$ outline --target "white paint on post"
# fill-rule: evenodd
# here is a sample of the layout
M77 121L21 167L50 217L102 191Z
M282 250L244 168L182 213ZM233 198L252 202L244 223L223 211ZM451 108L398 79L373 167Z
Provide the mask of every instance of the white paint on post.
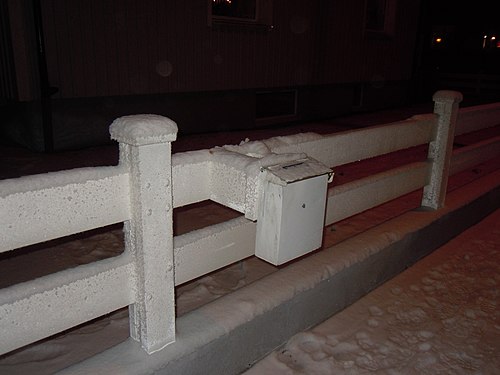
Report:
M438 121L436 126L434 139L429 144L428 158L432 163L429 182L424 188L421 205L425 207L436 209L441 208L444 204L446 193L450 164L453 148L454 132L457 120L458 110L459 103L462 101L462 94L455 91L449 91L443 90L435 93L433 97L435 104L434 113L438 115Z
M120 143L120 163L128 169L130 177L131 220L125 223L125 248L134 258L135 271L134 276L136 298L134 304L130 306L130 325L131 337L140 342L143 348L150 354L175 341L175 314L172 205L171 156L171 142L176 139L177 127L173 121L165 117L153 115L124 116L114 121L110 128L111 137Z

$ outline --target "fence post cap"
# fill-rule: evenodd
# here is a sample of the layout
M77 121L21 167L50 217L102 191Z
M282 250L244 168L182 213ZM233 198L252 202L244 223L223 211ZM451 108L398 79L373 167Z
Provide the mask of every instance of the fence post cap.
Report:
M163 116L151 114L140 114L120 117L114 120L109 129L111 138L119 142L136 146L160 143L171 142L176 140L178 128L175 122L168 118Z
M433 96L433 101L444 102L448 102L459 103L463 100L463 96L461 92L449 90L441 90L436 92Z

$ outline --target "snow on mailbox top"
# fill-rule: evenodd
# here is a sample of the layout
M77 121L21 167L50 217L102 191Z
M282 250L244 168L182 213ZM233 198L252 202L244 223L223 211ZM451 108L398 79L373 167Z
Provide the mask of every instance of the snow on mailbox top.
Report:
M309 178L326 174L330 175L333 173L331 169L325 166L325 165L314 159L308 157L285 163L277 164L265 167L262 167L262 171L268 171L266 178L270 181L278 185L285 186L289 183Z
M159 143L170 142L175 141L178 129L176 123L169 118L157 115L149 114L124 116L114 120L110 127L111 138L120 142L136 146Z

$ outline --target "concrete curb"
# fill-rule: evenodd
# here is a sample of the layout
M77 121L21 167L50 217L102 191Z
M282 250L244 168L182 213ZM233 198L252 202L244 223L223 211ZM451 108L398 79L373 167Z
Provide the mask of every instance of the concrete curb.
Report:
M368 292L397 274L485 217L500 207L500 169L448 194L445 207L436 211L416 210L408 212L332 247L319 252L186 315L177 320L177 341L153 355L147 355L137 342L130 339L102 353L62 371L63 374L217 374L239 374L256 361L283 343L294 334L317 324L354 302Z

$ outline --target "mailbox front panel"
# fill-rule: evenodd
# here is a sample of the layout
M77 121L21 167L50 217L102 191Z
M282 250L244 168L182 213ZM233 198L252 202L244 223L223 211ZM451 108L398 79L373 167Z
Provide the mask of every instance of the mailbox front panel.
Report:
M322 175L290 183L285 186L277 185L270 182L264 183L259 209L257 224L256 256L276 265L282 264L312 251L320 247L322 243L328 176Z

